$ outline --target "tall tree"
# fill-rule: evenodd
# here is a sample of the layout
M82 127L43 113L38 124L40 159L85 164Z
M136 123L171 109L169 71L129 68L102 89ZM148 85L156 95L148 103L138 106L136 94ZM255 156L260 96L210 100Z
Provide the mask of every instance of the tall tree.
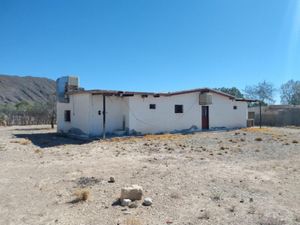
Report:
M275 89L273 84L266 81L262 81L264 82L261 82L256 85L250 86L246 86L244 91L247 98L254 99L256 99L260 101L264 104L271 104L275 103L274 96L276 89Z
M281 95L281 103L283 104L300 105L300 81L289 80L289 81L283 84L280 89Z
M238 98L244 98L244 96L238 88L234 87L230 88L223 87L219 88L216 88L216 90L232 95Z

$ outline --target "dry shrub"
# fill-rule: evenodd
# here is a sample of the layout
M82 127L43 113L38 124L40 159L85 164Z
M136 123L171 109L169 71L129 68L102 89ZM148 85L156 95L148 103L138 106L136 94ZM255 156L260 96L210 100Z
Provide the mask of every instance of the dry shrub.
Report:
M293 140L292 143L297 144L295 143L300 143L296 140Z
M16 139L18 140L14 140L9 143L17 143L23 145L27 145L31 143L31 141L27 139Z
M87 201L90 197L90 191L86 189L82 189L75 191L74 195L78 198L75 199L78 201Z
M254 141L262 141L262 138L258 137L254 139L256 140Z
M142 225L141 221L137 218L131 217L129 218L127 218L125 222L126 225Z
M180 197L179 193L175 192L171 193L170 197L174 199L180 199Z
M42 154L43 153L42 150L38 149L37 148L34 152L38 154Z

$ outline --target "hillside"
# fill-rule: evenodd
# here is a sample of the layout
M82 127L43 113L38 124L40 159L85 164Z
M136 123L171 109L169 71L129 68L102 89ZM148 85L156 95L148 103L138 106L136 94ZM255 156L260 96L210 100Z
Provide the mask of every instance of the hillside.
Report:
M22 101L31 102L39 102L44 103L48 101L50 95L53 95L55 92L55 81L47 78L33 77L29 76L23 77L16 76L0 75L0 104L10 103L14 104Z

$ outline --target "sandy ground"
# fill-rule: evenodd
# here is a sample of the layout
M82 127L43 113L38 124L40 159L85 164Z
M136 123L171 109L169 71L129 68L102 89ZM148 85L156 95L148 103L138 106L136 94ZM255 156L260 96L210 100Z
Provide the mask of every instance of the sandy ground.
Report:
M59 136L45 126L29 126L0 128L0 224L7 225L35 224L96 225L108 224L121 225L172 224L177 225L210 224L232 224L236 225L251 224L271 225L290 224L300 224L300 129L290 128L256 128L224 132L205 132L186 135L169 135L147 136L140 138L119 138L103 141L84 142ZM140 201L137 208L122 207L113 203L119 197L121 188L133 184L142 185L145 197L152 197L153 205L149 207L142 206ZM74 193L83 189L90 192L89 200L74 203ZM115 183L107 182L112 175L116 179Z

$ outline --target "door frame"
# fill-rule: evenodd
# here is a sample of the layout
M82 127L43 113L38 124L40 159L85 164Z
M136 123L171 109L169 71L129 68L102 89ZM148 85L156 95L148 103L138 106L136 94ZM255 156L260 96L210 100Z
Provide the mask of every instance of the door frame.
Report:
M209 106L206 106L202 105L201 110L201 120L202 124L201 122L202 128L204 130L208 130L209 128ZM206 117L206 121L205 119Z

